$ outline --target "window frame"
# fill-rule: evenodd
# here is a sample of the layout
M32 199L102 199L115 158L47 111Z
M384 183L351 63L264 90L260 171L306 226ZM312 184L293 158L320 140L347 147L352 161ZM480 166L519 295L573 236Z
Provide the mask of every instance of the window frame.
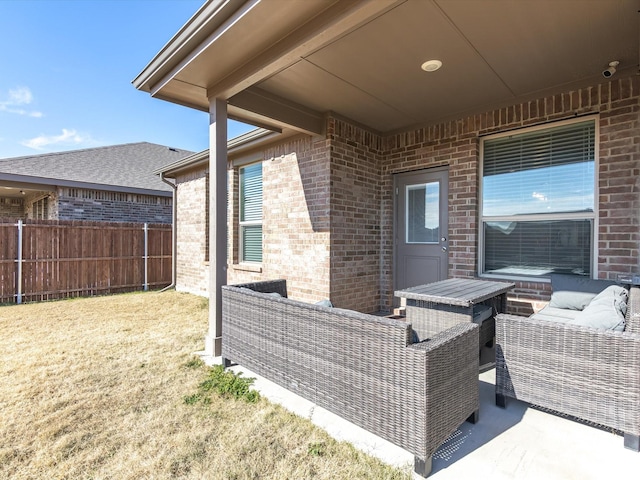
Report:
M590 252L590 260L591 278L598 278L599 203L599 115L588 115L561 121L551 122L502 132L481 137L479 148L479 166L478 175L479 181L478 196L478 241L477 272L479 277L517 281L534 282L550 282L549 276L492 273L483 271L485 262L485 239L484 232L486 223L504 221L532 222L562 220L590 220L592 224ZM540 130L545 130L588 121L593 122L594 126L594 193L593 212L542 213L487 217L483 215L484 183L484 145L487 140L493 140L505 137L531 133Z
M44 196L32 202L31 208L32 212L32 218L39 220L49 220L49 196Z
M260 164L261 166L261 172L260 181L263 189L264 185L263 163L260 159L260 161L244 163L238 166L238 260L240 264L261 265L262 263L262 255L264 252L264 234L262 230L264 215L264 200L261 201L262 206L260 218L259 220L250 220L248 221L242 220L243 216L244 201L243 196L242 171L247 168ZM250 227L253 226L260 226L262 232L261 237L261 261L249 260L245 259L244 240L244 235L245 227Z

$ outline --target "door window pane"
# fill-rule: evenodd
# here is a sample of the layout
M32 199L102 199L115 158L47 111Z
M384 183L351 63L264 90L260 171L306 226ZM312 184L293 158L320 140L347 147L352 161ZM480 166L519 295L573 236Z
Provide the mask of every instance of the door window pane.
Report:
M440 215L440 191L438 182L431 182L426 184L412 185L407 186L406 195L407 206L406 207L406 243L438 243L440 235L439 229Z

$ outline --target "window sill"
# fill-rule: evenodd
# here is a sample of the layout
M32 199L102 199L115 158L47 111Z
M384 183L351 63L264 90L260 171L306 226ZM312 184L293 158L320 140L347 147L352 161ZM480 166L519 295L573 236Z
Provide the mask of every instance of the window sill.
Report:
M543 283L550 283L550 277L542 277L511 274L479 273L478 278L485 279L503 281L520 282Z
M239 263L241 264L232 264L231 263L230 268L235 271L245 271L257 273L262 273L262 266L259 264Z

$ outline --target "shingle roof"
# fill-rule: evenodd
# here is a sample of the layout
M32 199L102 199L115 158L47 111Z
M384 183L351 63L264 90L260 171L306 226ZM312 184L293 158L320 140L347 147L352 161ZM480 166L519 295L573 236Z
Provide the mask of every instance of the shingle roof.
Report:
M34 182L55 185L62 181L66 184L76 182L98 186L171 191L171 188L154 173L160 167L177 161L194 153L194 152L143 142L95 148L30 156L0 159L0 177L4 174L24 176L32 178Z

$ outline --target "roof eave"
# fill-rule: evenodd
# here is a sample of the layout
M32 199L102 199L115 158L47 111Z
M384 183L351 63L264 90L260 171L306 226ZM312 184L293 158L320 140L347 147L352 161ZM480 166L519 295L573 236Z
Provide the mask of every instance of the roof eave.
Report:
M0 181L11 182L18 184L37 186L58 187L77 188L135 194L155 196L171 196L172 192L167 190L151 189L146 189L135 187L102 184L86 182L39 177L4 173L0 173Z
M227 142L228 154L231 156L236 155L240 155L244 152L256 149L272 142L277 139L285 138L297 132L288 131L284 132L274 131L262 128L258 128L239 136L232 138ZM202 166L208 165L209 159L209 148L156 170L152 173L168 178L172 178L181 173Z
M248 0L207 0L185 24L163 47L142 71L133 79L132 84L139 90L151 93L155 85L159 83L180 65L188 59L198 44L212 32L233 15ZM250 0L253 3L261 0Z
M209 149L207 149L184 158L178 161L164 166L154 171L154 174L169 178L175 178L175 175L198 166L208 164L209 158Z

